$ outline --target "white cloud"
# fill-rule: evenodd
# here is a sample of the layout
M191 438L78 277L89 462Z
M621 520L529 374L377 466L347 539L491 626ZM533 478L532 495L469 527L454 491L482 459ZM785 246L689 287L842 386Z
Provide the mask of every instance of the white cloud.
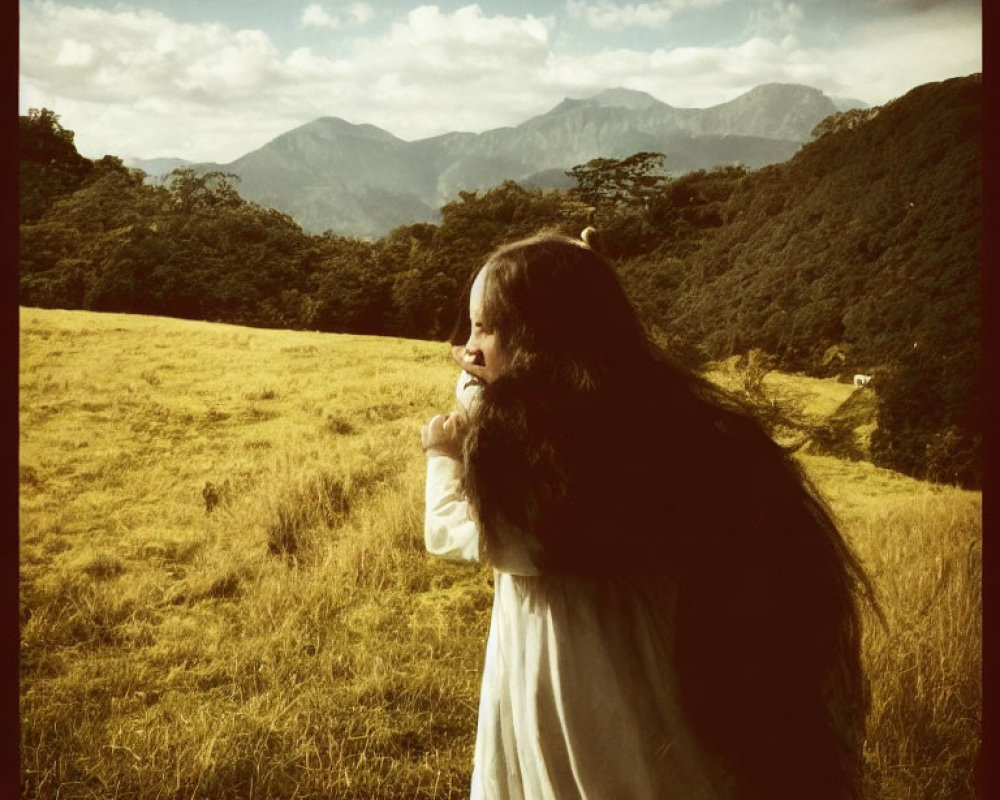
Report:
M369 22L374 19L375 13L373 8L369 5L365 3L353 3L347 8L347 12L357 24L364 24Z
M761 35L778 36L794 34L804 19L804 14L801 6L793 2L783 2L783 0L774 0L770 4L766 4L751 10L746 28L751 35Z
M618 86L645 91L676 107L706 107L727 101L763 83L774 82L792 82L823 88L831 84L835 74L820 53L802 48L792 40L775 41L761 37L753 37L737 45L726 47L688 47L668 49L661 48L648 52L629 50L605 50L587 57L565 56L553 63L553 83L577 88L580 94L607 86Z
M831 94L845 94L879 104L899 96L910 88L925 83L982 71L982 27L975 15L957 13L952 9L943 7L926 11L918 15L887 19L861 26L851 41L823 57L831 74ZM905 83L900 86L900 76L905 77Z
M478 5L470 5L447 14L435 6L419 6L394 23L383 36L358 41L349 62L340 62L339 68L346 79L337 84L336 92L354 109L353 121L367 121L386 128L409 140L452 130L478 130L516 122L543 109L538 97L546 95L546 87L538 85L551 55L550 31L555 21L530 15L519 17L485 14ZM298 57L313 70L338 68L320 56L302 54Z
M176 153L197 159L219 157L228 144L230 150L254 131L273 130L277 134L285 123L279 108L277 118L267 106L288 79L289 70L268 37L259 30L233 31L219 24L183 25L153 10L111 12L42 2L21 7L20 78L20 108L47 106L62 116L65 126L75 130L77 144L85 154L96 157L110 152L122 156Z
M561 41L554 17L492 15L472 4L448 13L433 5L415 7L376 35L350 39L339 33L335 51L301 46L284 56L263 31L231 29L219 24L184 24L156 12L69 7L50 0L21 6L21 109L46 106L59 114L85 156L168 156L229 162L296 126L326 115L375 124L407 140L458 130L478 131L519 122L551 108L565 96L581 97L614 85L643 90L676 107L703 107L726 101L759 84L772 81L804 83L834 94L882 103L917 84L981 70L981 28L975 15L933 10L868 25L835 50L804 46L795 34L802 24L798 3L768 1L769 17L759 16L760 30L734 46L572 51ZM673 12L692 7L692 1L673 0ZM366 13L357 5L357 20Z
M582 19L593 29L603 31L611 31L629 28L657 28L665 26L677 12L719 5L729 0L655 0L646 3L620 5L612 0L598 0L592 3L585 0L567 0L566 7L568 14L572 17Z
M447 13L434 6L419 6L395 22L385 34L338 47L338 58L303 46L284 57L261 30L232 30L218 24L185 25L154 11L112 11L64 6L48 0L21 9L21 109L45 106L60 114L64 125L75 131L80 150L93 158L107 153L146 157L171 154L196 160L230 161L295 126L325 115L341 116L354 123L371 122L409 139L456 129L478 130L521 119L542 109L547 88L538 85L550 54L549 32L555 22L549 18L488 15L475 4ZM355 19L366 19L365 5L352 6Z
M571 15L583 18L592 29L599 30L617 30L628 27L646 27L653 28L665 25L673 17L673 10L664 4L617 5L611 2L587 3L580 0L568 0L567 9Z
M55 61L56 65L60 67L85 68L92 64L94 56L94 49L89 45L80 43L75 40L70 38L63 41Z
M676 107L705 107L725 102L765 82L799 83L819 88L829 95L856 97L878 105L905 93L914 86L981 70L980 27L973 18L958 18L942 13L929 12L904 20L896 18L866 25L847 43L829 49L803 45L793 33L780 34L795 26L769 26L772 36L756 35L729 47L659 48L649 52L625 49L608 49L584 56L563 54L550 60L548 85L565 87L570 96L581 96L607 86L620 86L645 91ZM784 18L794 24L798 15L793 11Z
M480 47L493 52L543 48L548 44L549 30L555 23L551 18L539 18L530 14L523 18L485 15L477 4L459 8L452 14L442 13L438 6L424 5L411 10L402 21L394 23L387 37L379 41L379 46L420 48L428 46L455 45L467 52Z
M278 53L266 35L256 30L231 31L218 24L190 25L174 22L154 11L123 11L110 13L91 8L66 7L47 2L22 11L21 72L39 92L62 92L76 99L110 103L131 101L152 92L164 98L187 102L221 103L258 92L279 77Z
M303 25L309 27L329 27L336 28L340 24L338 19L329 15L319 4L311 4L303 10L300 20Z
M375 15L374 9L366 3L358 2L349 5L343 10L343 14L330 14L319 3L314 3L305 7L300 18L300 23L305 27L325 28L335 30L352 25L363 25L371 21Z

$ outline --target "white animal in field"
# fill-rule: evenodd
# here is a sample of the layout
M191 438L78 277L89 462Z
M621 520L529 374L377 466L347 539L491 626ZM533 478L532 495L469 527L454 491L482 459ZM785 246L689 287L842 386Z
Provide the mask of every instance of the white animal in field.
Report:
M871 380L872 376L863 374L855 374L853 379L854 387L860 387L867 386Z

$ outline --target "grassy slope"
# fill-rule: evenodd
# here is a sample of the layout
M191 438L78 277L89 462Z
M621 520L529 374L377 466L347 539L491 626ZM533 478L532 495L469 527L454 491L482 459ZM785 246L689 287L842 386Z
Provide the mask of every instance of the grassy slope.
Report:
M423 457L417 445L419 424L450 405L454 371L444 347L435 343L243 328L150 317L23 309L21 321L21 629L22 765L25 797L463 797L467 792L481 661L491 595L487 569L436 562L425 555L421 539ZM861 462L804 454L803 462L832 503L879 585L890 627L865 635L874 699L869 746L873 798L965 796L979 738L980 495L924 484ZM779 396L794 395L807 416L831 415L853 390L840 384L771 375L768 384ZM215 485L220 503L209 513L202 493L207 482Z

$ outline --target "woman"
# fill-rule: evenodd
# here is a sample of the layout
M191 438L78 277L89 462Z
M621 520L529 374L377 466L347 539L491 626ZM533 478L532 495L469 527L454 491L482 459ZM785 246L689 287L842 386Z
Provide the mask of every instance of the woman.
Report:
M429 551L445 558L482 558L495 569L495 597L484 668L472 786L474 798L851 798L860 796L864 723L868 697L860 660L859 594L871 600L871 587L825 506L796 466L754 420L710 384L674 366L651 343L611 269L585 242L543 233L494 251L471 285L464 366L484 382L472 415L435 416L421 432L428 463L425 539Z

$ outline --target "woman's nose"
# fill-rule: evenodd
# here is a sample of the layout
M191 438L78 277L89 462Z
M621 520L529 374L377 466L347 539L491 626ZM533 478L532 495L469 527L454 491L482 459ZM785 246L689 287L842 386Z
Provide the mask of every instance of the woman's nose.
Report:
M466 345L464 354L462 359L464 363L483 366L485 362L482 351L474 346L471 341Z

